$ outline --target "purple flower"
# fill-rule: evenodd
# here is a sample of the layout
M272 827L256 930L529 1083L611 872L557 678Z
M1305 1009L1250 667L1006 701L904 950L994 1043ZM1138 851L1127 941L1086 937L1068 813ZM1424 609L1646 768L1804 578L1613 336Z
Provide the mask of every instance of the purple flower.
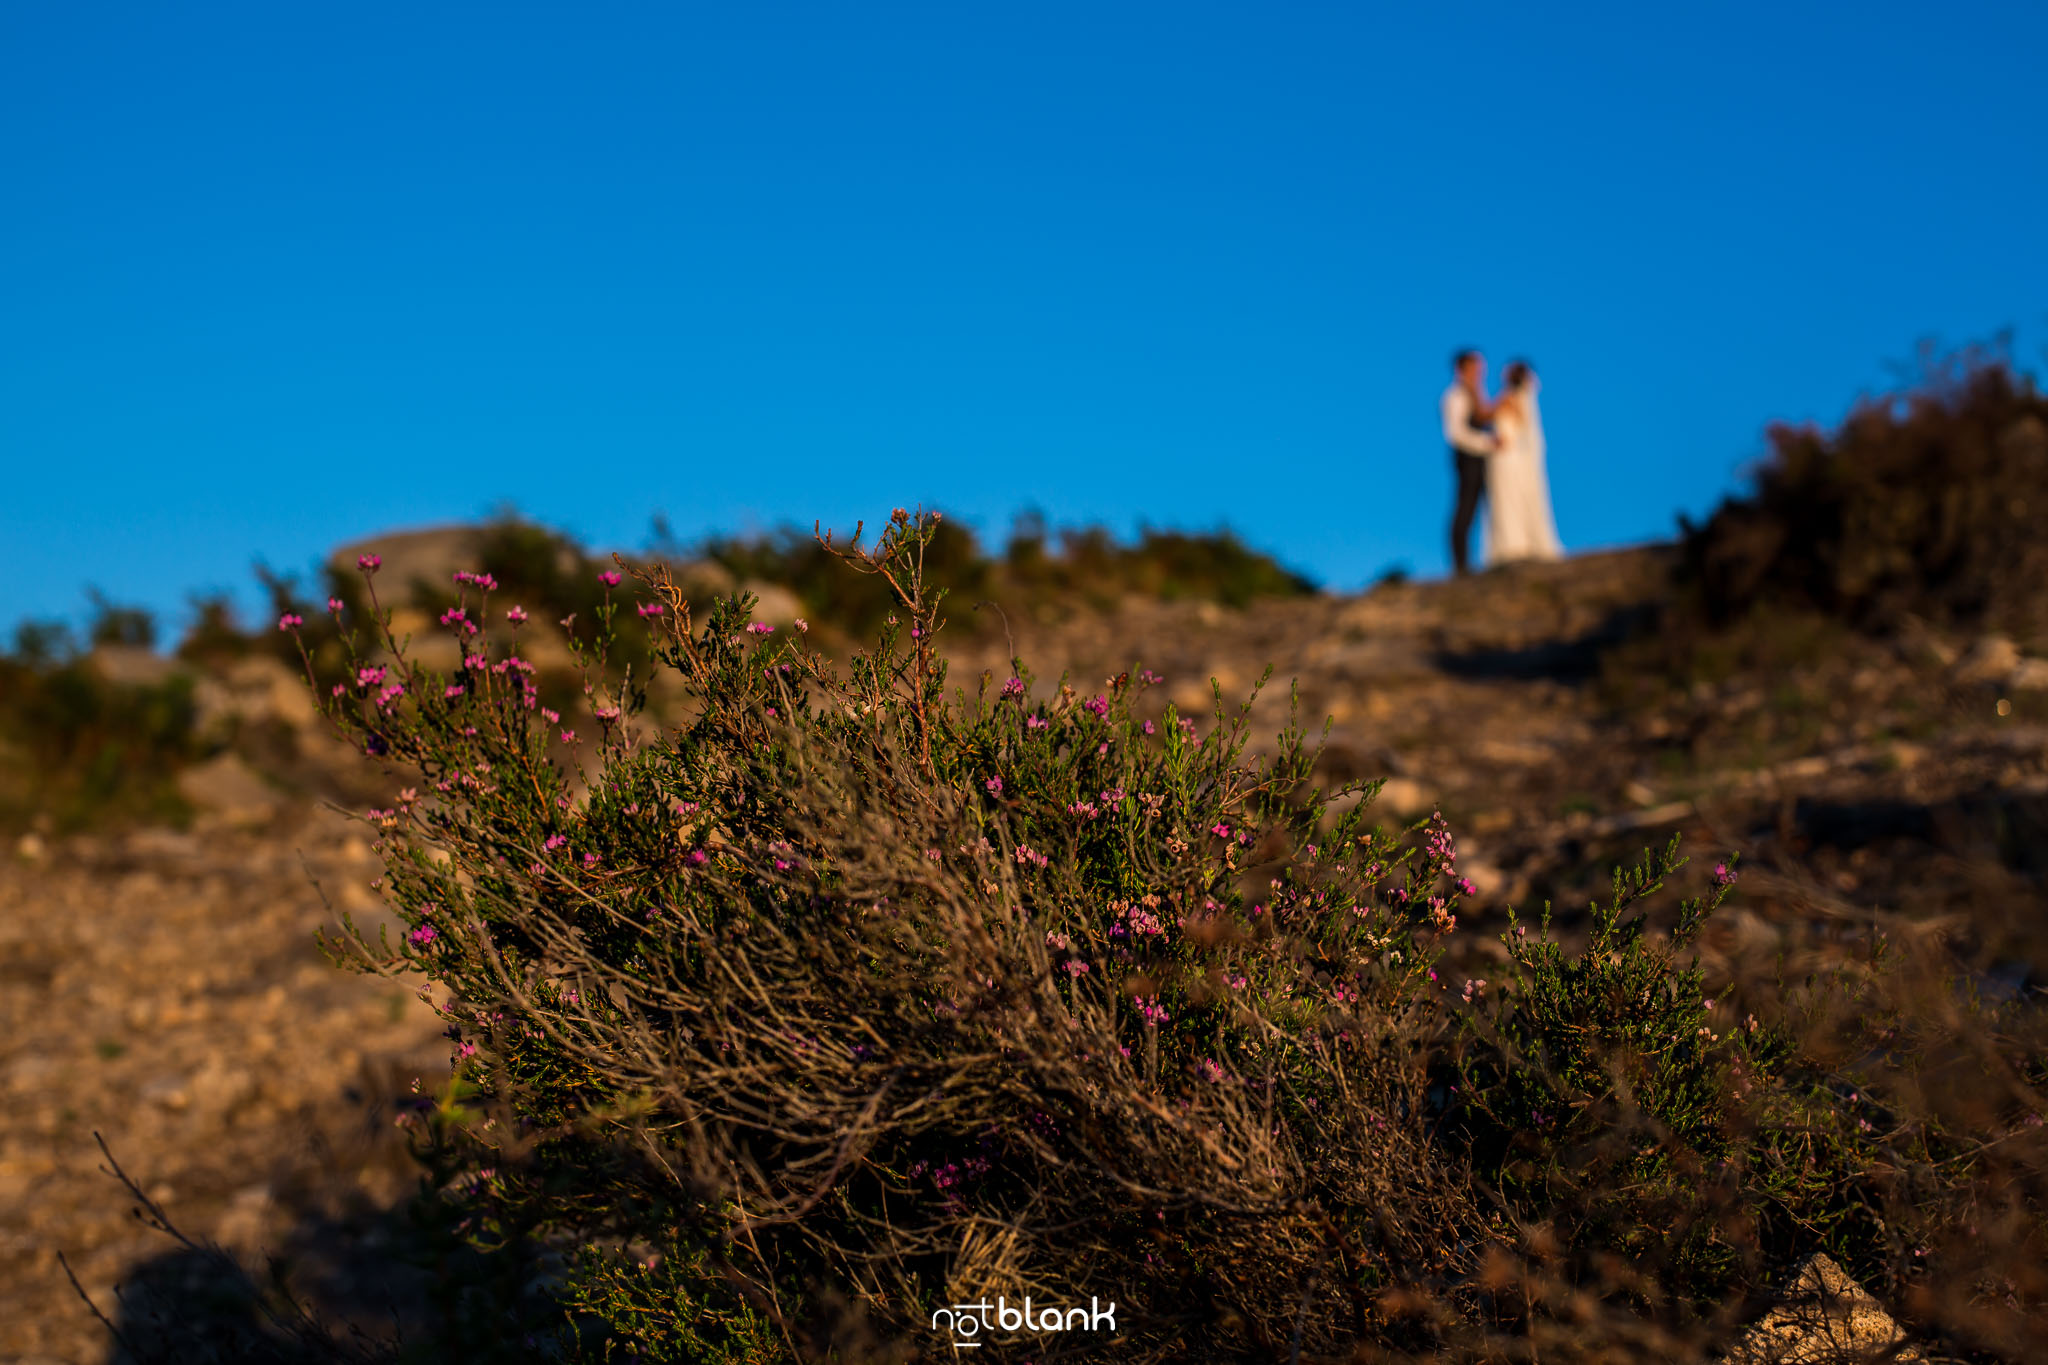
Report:
M601 572L598 576L600 580L607 588L616 587L621 581L621 574L614 570L607 570Z
M1726 862L1716 864L1713 870L1713 878L1716 886L1725 887L1733 884L1737 879L1737 874Z
M432 943L437 936L435 928L429 924L422 924L410 932L407 936L410 941L417 946L424 947Z
M1021 679L1013 676L1005 682L999 692L999 696L1004 698L1013 697L1021 697L1025 691L1025 686Z
M278 630L288 632L302 625L303 621L302 617L296 614L287 612L281 615L278 621Z
M662 603L645 603L639 605L636 610L643 619L649 619L662 616L666 610Z
M544 842L544 848L549 851L553 851L565 846L568 842L566 835L556 834L548 837Z
M1000 795L1003 790L1003 779L999 776L988 778L984 785L988 792L994 795Z
M756 620L745 627L746 633L762 636L773 633L774 628L772 624Z

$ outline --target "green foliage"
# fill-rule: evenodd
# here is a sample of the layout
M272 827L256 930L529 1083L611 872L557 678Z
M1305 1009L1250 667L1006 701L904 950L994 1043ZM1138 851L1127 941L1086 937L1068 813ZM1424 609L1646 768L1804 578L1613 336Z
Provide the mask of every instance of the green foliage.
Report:
M1700 967L1676 956L1733 884L1725 874L1708 898L1681 902L1676 930L1668 939L1649 935L1638 905L1684 864L1673 845L1616 874L1611 900L1591 907L1590 936L1582 950L1567 952L1546 930L1534 936L1511 916L1506 974L1490 1007L1474 1013L1468 1025L1484 1043L1463 1058L1463 1120L1479 1167L1497 1173L1502 1190L1528 1209L1558 1210L1567 1242L1670 1268L1673 1280L1704 1300L1727 1292L1741 1258L1716 1216L1764 1194L1728 1181L1744 1092L1775 1079L1784 1051L1717 1016Z
M55 832L67 832L133 818L180 820L186 811L172 784L177 770L200 755L190 679L177 674L158 684L137 686L110 682L85 658L67 652L62 635L23 627L13 656L0 657L0 822L17 826L39 819Z

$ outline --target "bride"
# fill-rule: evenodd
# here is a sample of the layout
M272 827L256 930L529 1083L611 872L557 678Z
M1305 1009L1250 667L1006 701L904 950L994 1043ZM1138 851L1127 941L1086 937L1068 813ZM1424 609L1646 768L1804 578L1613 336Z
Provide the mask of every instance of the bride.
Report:
M1538 380L1528 363L1516 360L1504 372L1505 389L1494 409L1497 450L1487 457L1487 528L1485 542L1486 562L1491 565L1522 560L1556 560L1563 556L1552 513L1545 467L1545 444L1537 398Z

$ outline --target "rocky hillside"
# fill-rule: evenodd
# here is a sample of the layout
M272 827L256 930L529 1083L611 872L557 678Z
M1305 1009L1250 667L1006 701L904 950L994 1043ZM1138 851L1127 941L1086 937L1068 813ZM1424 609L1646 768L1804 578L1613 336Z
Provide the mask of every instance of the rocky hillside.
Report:
M1458 833L1484 918L1457 937L1474 968L1495 952L1506 909L1555 902L1563 924L1614 863L1679 832L1705 861L1741 852L1744 892L1705 941L1717 980L1763 980L1872 932L1939 938L1991 993L2030 990L2048 964L2048 662L2031 642L1924 624L1863 636L1814 616L1764 617L1683 655L1642 645L1645 625L1670 604L1672 550L1651 547L1365 593L1260 599L1245 607L1145 596L1010 611L960 604L951 649L955 682L1007 678L1013 650L1048 688L1065 672L1084 685L1139 664L1162 674L1184 713L1236 706L1269 665L1275 676L1251 712L1257 734L1278 729L1294 692L1304 722L1332 721L1324 769L1332 780L1387 777L1379 804L1391 820L1443 808ZM138 649L102 648L88 663L113 688L189 687L204 744L174 770L174 819L20 834L0 876L0 1359L84 1362L108 1358L107 1337L68 1284L61 1254L88 1293L140 1343L157 1340L150 1303L210 1304L225 1321L248 1317L248 1286L230 1269L137 1224L93 1134L180 1229L230 1247L252 1271L278 1254L317 1298L373 1330L423 1310L434 1257L408 1267L400 1205L410 1176L394 1122L412 1093L445 1072L445 1046L427 1009L401 988L334 972L314 949L314 931L344 910L375 919L377 865L363 828L343 814L389 795L327 735L287 667L263 651L176 664ZM809 609L781 586L771 618Z

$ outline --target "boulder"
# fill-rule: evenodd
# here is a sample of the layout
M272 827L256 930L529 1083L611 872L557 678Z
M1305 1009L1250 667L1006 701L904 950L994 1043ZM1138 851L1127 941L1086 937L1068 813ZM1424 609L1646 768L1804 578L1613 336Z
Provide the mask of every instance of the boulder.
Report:
M176 658L159 654L147 646L112 644L100 644L88 653L85 661L89 669L107 682L122 686L145 687L159 686L186 669Z
M230 826L253 826L268 823L278 811L278 798L272 788L236 754L228 752L185 770L178 775L177 788L181 796L204 815Z
M2003 635L1992 634L1979 638L1953 666L1952 673L1959 683L2003 683L2021 666L2021 655L2015 642Z
M762 580L748 580L742 586L744 591L754 595L758 600L751 614L753 619L784 627L805 616L806 610L801 600L787 587Z
M1819 1253L1798 1266L1776 1305L1738 1338L1723 1358L1732 1365L1843 1365L1881 1359L1899 1362L1925 1362L1924 1354L1903 1342L1904 1332L1883 1308L1828 1256Z

